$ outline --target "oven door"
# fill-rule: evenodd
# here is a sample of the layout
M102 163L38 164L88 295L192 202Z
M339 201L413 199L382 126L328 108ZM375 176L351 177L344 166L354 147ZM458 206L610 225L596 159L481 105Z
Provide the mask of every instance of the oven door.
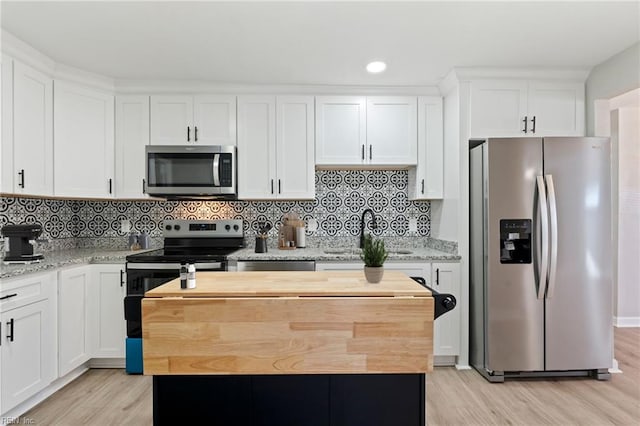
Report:
M127 293L124 303L125 319L127 323L127 337L132 338L138 338L142 336L141 312L141 301L147 291L157 287L179 277L180 263L142 263L128 262L126 267L127 275ZM217 262L195 262L196 271L223 271L227 270L226 260Z
M146 192L151 195L180 196L191 195L195 196L216 195L232 196L236 194L236 152L234 146L146 146Z

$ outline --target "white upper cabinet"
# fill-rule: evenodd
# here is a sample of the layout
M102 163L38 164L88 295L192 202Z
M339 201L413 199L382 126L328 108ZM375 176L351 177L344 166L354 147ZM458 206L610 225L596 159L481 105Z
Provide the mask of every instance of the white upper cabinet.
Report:
M113 165L114 155L114 96L105 93L71 84L55 81L54 112L54 192L56 196L89 197L112 197L114 190L113 181L114 169Z
M401 165L412 165L417 163L417 106L415 97L367 97L367 145L368 150L366 154L370 164Z
M312 96L277 96L276 101L276 140L278 192L276 198L299 199L313 199L315 195L314 139L314 101Z
M316 129L315 160L317 165L358 165L365 163L366 135L366 97L336 96L317 96L316 100Z
M567 82L544 82L520 80L480 80L471 82L470 136L479 138L490 137L545 136L584 136L584 87L583 83Z
M119 198L140 198L145 197L145 146L149 144L149 96L117 96L115 102L115 126L116 130L115 147L115 195Z
M151 96L151 145L174 145L189 144L214 145L236 145L236 96L216 95L186 96L172 96Z
M236 97L233 95L224 96L220 95L199 95L194 97L194 142L205 145L236 145Z
M238 100L238 193L239 199L313 199L315 194L313 143L313 97L303 96L240 96Z
M2 152L3 159L2 192L33 195L53 195L53 78L9 58L3 58L3 129Z
M238 101L238 144L237 148L238 160L238 195L240 199L254 199L275 198L276 161L275 96L239 96Z
M528 99L529 131L535 130L535 136L585 136L585 91L583 83L565 83L529 82ZM535 119L535 129L531 127L531 118Z
M316 97L316 164L321 166L344 165L415 165L417 161L417 105L415 97L400 97L390 96L368 97L330 96Z
M408 194L410 200L433 199L443 199L444 183L444 158L443 151L444 147L443 132L443 103L441 97L418 97L418 158L417 167L409 169Z

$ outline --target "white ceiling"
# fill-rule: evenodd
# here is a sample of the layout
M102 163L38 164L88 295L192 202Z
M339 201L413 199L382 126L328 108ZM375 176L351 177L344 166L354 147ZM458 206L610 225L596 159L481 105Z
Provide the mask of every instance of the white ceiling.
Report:
M560 67L591 68L640 40L640 2L347 2L224 3L216 2L19 2L1 1L1 20L3 28L60 63L118 79L181 79L248 84L404 85L434 85L454 66L501 67ZM387 71L380 75L368 75L364 69L366 63L374 59L387 61Z

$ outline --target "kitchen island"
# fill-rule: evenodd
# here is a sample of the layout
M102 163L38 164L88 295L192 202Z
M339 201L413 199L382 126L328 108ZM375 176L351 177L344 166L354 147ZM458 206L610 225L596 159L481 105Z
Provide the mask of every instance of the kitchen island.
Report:
M367 284L362 271L334 271L330 272L268 272L198 273L196 289L182 290L177 279L147 292L142 303L144 374L154 376L154 423L158 425L197 420L209 424L257 425L423 425L425 421L425 374L433 369L433 299L430 292L400 272L387 271L379 284Z

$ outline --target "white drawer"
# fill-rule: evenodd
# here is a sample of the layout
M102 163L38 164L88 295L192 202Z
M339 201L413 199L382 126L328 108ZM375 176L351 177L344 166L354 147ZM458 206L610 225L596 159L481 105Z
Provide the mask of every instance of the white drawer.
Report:
M0 288L0 312L5 312L11 309L49 298L56 290L56 272L47 272L45 273L30 275L24 278L3 279Z

